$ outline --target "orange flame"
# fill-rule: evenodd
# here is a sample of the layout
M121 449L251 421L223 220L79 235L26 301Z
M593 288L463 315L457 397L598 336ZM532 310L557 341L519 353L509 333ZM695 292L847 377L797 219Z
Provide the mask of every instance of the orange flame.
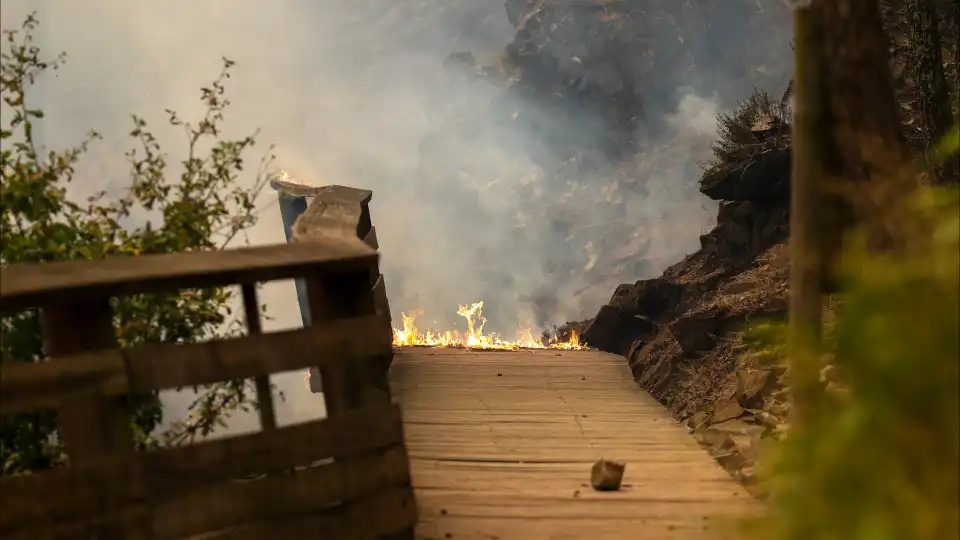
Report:
M416 327L416 319L424 313L419 310L401 314L403 319L402 329L393 328L393 344L397 347L412 347L416 346L437 347L459 347L471 349L489 349L508 350L531 349L559 349L572 350L587 349L585 345L581 344L577 332L572 332L569 340L563 342L554 340L544 343L542 339L534 339L530 328L520 328L517 339L513 341L503 339L496 333L483 334L483 330L486 320L482 315L483 301L459 306L457 313L466 319L467 325L466 332L462 334L456 330L439 332L428 329L421 331Z
M579 335L573 330L567 341L550 340L544 343L542 339L534 339L530 328L521 328L515 341L502 340L496 333L484 334L483 330L486 320L482 315L483 301L459 306L457 313L467 320L467 330L464 334L454 331L435 332L429 329L421 332L416 325L416 318L424 314L420 309L408 313L401 313L403 321L403 329L393 328L393 346L398 347L442 347L476 349L509 350L538 349L583 350L589 347L581 343ZM308 369L304 376L308 388L311 375Z

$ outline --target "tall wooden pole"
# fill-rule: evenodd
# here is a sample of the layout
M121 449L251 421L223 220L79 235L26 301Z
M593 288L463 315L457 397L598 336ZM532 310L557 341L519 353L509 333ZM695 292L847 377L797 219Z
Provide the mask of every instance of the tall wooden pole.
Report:
M815 402L818 388L819 367L816 352L819 348L821 337L823 270L822 249L819 212L824 174L822 137L826 129L826 106L821 49L822 31L819 18L810 2L798 2L794 9L795 63L792 133L791 207L790 224L790 261L789 346L791 381L795 421L803 422Z
M802 424L818 401L823 294L838 292L838 260L845 234L855 227L877 224L876 216L884 214L885 205L907 196L913 184L896 176L906 159L889 64L889 43L882 27L877 0L800 0L794 4L795 53L796 57L792 160L791 246L790 353L791 383L796 410L795 419ZM882 228L869 232L878 246L883 246Z

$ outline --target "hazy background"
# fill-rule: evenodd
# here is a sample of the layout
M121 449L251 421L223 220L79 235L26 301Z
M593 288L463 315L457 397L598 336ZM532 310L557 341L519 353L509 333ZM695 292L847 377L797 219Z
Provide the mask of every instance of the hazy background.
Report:
M37 10L40 21L39 44L48 55L67 50L68 63L56 76L45 79L32 97L46 113L40 140L50 148L75 144L91 128L105 135L85 160L74 189L81 193L124 188L128 178L122 152L129 148L130 113L145 116L172 158L185 146L182 133L164 126L166 107L189 119L200 113L199 88L217 76L223 55L237 62L228 90L227 136L241 136L260 128L260 153L275 143L278 166L317 185L334 183L374 190L372 211L382 251L382 264L395 321L402 310L425 309L424 323L447 327L457 323L456 304L485 300L490 329L511 336L520 325L542 330L547 325L592 316L618 283L652 276L699 247L697 237L709 229L716 207L696 192L697 159L704 159L715 134L715 114L733 103L712 81L724 69L743 70L744 58L718 54L715 63L681 77L662 102L672 104L650 109L667 127L646 143L644 152L594 178L580 170L576 181L556 181L559 176L532 163L522 149L528 133L501 127L472 138L470 147L452 145L441 175L421 159L425 139L447 128L458 106L473 107L472 122L482 124L484 104L503 95L503 89L483 82L453 83L441 64L454 51L472 51L477 58L495 57L514 35L501 0L325 0L321 2L302 0L4 0L1 13L4 29L19 24L28 12ZM321 414L323 400L307 391L300 373L274 377L286 397L280 411L281 421L302 420ZM300 318L291 283L268 285L263 296L269 312L268 330L299 326ZM255 245L284 242L279 213L270 203L249 236ZM623 246L604 245L604 229L612 220L637 232ZM719 47L744 40L719 28L700 47ZM166 395L170 416L182 414L185 398ZM535 103L517 103L517 114L537 114ZM561 232L552 224L560 213L574 229ZM233 431L254 427L250 418L234 421ZM586 118L581 129L593 129Z

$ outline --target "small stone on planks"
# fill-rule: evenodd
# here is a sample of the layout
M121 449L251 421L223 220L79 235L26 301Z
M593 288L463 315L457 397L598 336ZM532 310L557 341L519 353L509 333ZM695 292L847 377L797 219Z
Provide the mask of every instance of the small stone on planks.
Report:
M598 491L616 491L620 489L626 463L610 461L601 459L593 465L591 473L591 483L593 488Z

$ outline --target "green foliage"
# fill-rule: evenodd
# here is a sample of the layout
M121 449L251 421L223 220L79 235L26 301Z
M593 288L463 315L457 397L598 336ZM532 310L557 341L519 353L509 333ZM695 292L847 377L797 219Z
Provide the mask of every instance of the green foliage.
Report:
M237 140L220 140L220 128L227 105L224 85L234 64L225 58L220 76L200 92L207 113L195 124L182 121L173 111L167 111L169 123L187 134L187 151L177 173L173 171L144 118L133 115L130 135L138 146L125 155L130 165L131 185L122 195L110 199L103 192L82 202L70 192L75 168L87 147L100 136L94 133L77 146L63 150L40 150L35 139L35 128L44 116L42 110L30 108L28 91L40 75L58 68L65 60L64 54L52 59L43 58L32 37L38 22L31 14L19 30L4 31L0 81L5 121L0 132L0 225L4 234L0 250L0 264L33 263L72 259L96 259L158 253L220 249L256 222L255 201L264 184L266 158L252 183L241 183L247 153L255 143L254 135ZM240 329L229 320L232 292L227 288L125 298L114 302L118 343L125 346L149 343L192 342L222 331L232 332ZM64 456L56 441L54 413L50 411L2 418L0 425L0 464L5 475L53 467ZM192 420L166 435L166 442L177 442L212 431L229 411L251 401L244 381L231 381L206 390L192 406ZM3 318L0 324L0 363L39 362L44 356L37 309ZM132 396L134 429L141 447L159 442L150 435L163 418L157 395Z
M954 125L935 147L935 154L942 160L946 160L957 155L960 151L960 125Z
M742 158L744 151L757 146L763 142L752 130L760 122L786 125L790 123L789 92L780 100L775 100L765 91L755 89L747 100L740 102L732 114L722 113L717 116L718 139L712 147L713 159L710 165L717 166L739 162Z
M902 236L898 248L882 253L868 250L860 239L852 239L842 261L845 291L831 308L826 324L822 357L835 367L840 380L824 390L807 423L792 427L787 439L762 456L772 493L770 517L754 525L758 537L785 540L938 540L960 536L960 295L960 200L956 191L925 190L905 212L894 208L885 217ZM767 350L782 356L786 352L784 327L768 325L754 330L753 335Z

